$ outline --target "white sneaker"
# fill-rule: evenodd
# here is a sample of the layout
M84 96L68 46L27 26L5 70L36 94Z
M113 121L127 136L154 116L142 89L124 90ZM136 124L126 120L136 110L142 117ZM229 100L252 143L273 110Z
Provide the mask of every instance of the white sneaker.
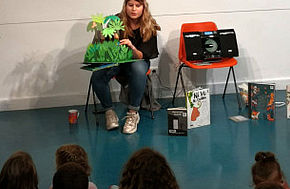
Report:
M109 111L108 109L105 113L106 121L106 128L107 130L111 130L116 128L119 127L119 123L118 122L119 120L115 112L111 109Z
M131 134L136 132L137 130L137 126L140 120L140 117L138 112L134 113L136 112L127 112L126 121L123 128L123 133L127 134Z

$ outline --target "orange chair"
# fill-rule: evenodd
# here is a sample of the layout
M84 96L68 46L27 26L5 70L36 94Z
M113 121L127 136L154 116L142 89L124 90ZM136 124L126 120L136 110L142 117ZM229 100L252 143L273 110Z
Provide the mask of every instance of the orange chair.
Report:
M200 61L187 61L186 58L186 54L183 36L183 32L199 32L212 31L216 31L217 27L215 23L213 22L202 22L200 23L186 23L182 24L181 29L180 35L179 52L179 57L180 65L178 71L175 88L172 103L174 105L175 98L179 77L180 75L181 79L181 83L183 88L184 93L186 92L185 89L181 70L183 67L187 67L195 69L209 69L220 68L229 67L229 69L227 77L223 94L222 98L224 99L225 93L227 88L229 77L232 70L238 103L239 108L241 108L237 86L236 81L234 70L234 66L237 64L237 60L234 58L223 58L217 62L212 62L208 65L204 65L196 64L202 62Z

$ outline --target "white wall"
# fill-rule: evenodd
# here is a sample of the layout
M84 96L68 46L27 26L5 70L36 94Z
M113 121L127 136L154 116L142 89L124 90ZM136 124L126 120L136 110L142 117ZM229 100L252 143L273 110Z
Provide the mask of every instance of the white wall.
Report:
M0 0L0 61L1 65L0 74L0 111L71 105L84 104L90 73L79 69L88 43L92 40L93 33L86 32L86 26L91 14L101 13L105 15L114 14L120 11L123 1L109 0L105 2L87 0L81 1L57 0L45 1L28 0L24 1ZM149 3L152 14L163 29L158 36L160 56L152 62L152 68L158 69L162 84L172 89L175 83L176 73L175 65L178 61L177 56L179 40L179 31L182 23L191 22L214 21L220 29L234 28L236 32L240 53L238 64L235 69L238 82L259 81L276 81L278 89L284 89L286 84L290 83L290 73L288 63L290 56L288 43L290 38L287 34L290 28L290 1L275 0L228 1L230 0L210 1L184 0L179 1L151 0ZM212 93L222 93L223 85L228 69L217 69L213 70L185 71L187 85L210 85ZM163 89L157 81L155 85L159 97L170 96L171 92ZM112 86L115 96L120 89L114 80ZM230 84L228 92L233 92L233 88Z

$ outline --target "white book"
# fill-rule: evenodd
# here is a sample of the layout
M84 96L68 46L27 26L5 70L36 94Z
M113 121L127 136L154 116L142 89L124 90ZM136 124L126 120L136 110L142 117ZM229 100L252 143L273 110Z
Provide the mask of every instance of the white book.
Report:
M287 119L290 119L290 85L287 85L286 88L286 99L287 113Z
M209 88L204 88L206 89L200 88L196 88L186 93L187 115L187 125L188 129L195 128L207 125L210 125L210 99Z

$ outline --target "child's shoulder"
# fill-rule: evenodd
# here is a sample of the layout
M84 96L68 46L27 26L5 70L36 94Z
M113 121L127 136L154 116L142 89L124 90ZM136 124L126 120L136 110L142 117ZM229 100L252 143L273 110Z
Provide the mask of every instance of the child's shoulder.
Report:
M88 189L97 189L97 187L93 182L89 182L89 186Z

